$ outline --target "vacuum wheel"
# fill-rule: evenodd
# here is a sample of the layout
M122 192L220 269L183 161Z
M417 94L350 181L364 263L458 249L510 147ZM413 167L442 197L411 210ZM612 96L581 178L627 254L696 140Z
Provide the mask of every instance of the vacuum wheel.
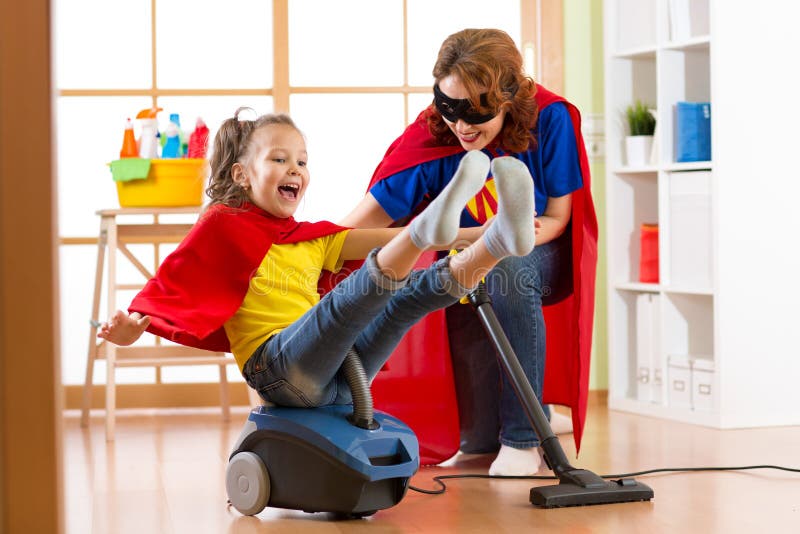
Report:
M255 515L262 511L268 503L270 494L270 483L267 470L259 455L248 451L238 453L231 458L226 470L226 490L231 504L241 513L245 515Z

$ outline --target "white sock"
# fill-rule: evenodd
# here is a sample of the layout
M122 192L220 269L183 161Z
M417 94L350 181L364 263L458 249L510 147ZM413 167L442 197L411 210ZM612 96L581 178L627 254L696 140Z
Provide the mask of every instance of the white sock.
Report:
M442 246L455 242L460 224L460 215L466 203L476 195L483 187L488 174L490 164L488 156L480 151L472 150L463 157L455 174L450 182L434 200L412 221L409 229L412 241L419 249L426 249L433 246Z
M492 159L491 166L498 197L497 214L492 223L482 236L489 252L498 260L508 256L525 256L533 250L535 243L535 211L533 182L529 171L523 162L513 157L508 156Z
M492 463L489 470L489 475L516 476L527 476L536 474L538 472L542 462L538 447L522 449L517 449L506 445L502 445L496 458Z
M550 410L550 425L553 433L557 435L562 434L567 434L573 432L573 426L571 417L557 412L551 407Z

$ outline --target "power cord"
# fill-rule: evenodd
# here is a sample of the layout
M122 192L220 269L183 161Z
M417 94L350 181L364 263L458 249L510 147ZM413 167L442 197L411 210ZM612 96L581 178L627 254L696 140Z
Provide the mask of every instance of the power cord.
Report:
M635 472L619 474L599 475L603 479L614 479L627 478L656 473L669 472L691 472L714 471L734 471L760 469L772 469L800 473L800 469L786 467L773 465L755 465L751 466L729 467L689 467L667 468L658 468ZM455 475L440 475L432 478L433 482L439 484L441 488L431 490L420 488L410 485L407 487L411 490L421 493L433 495L443 494L447 487L443 481L446 479L498 479L521 480L558 480L558 477L554 476L531 475L526 476L485 475L483 474L459 474Z

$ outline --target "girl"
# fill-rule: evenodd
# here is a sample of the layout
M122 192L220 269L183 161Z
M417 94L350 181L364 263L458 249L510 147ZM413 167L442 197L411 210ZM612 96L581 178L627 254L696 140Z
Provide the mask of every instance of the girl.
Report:
M407 228L347 229L328 223L298 223L292 218L309 184L305 139L287 115L265 115L251 122L237 118L240 110L223 123L215 138L209 192L211 205L177 249L166 258L156 275L132 301L127 315L120 310L101 328L97 336L119 345L130 345L146 331L194 347L232 352L248 384L268 403L304 407L351 402L350 392L339 371L348 349L354 346L370 379L377 373L408 328L427 313L451 304L469 292L502 257L528 255L534 246L535 234L531 179L525 167L513 158L497 158L492 165L499 193L499 212L490 225L459 232L459 217L464 204L482 188L489 169L489 159L478 150L465 156L450 183ZM316 284L323 269L337 272L345 259L366 259L364 265L320 299ZM424 249L447 249L457 239L475 242L456 255L439 261L426 270L411 271Z

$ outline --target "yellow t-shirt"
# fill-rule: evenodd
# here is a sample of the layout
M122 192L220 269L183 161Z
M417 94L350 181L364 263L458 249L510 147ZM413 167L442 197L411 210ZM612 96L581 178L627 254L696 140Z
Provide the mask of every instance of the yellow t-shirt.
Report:
M273 244L252 277L244 300L233 316L225 322L224 328L231 345L231 350L240 369L262 343L291 324L320 300L317 285L322 269L337 272L341 269L343 260L339 257L348 229L334 234L303 242L277 245Z

